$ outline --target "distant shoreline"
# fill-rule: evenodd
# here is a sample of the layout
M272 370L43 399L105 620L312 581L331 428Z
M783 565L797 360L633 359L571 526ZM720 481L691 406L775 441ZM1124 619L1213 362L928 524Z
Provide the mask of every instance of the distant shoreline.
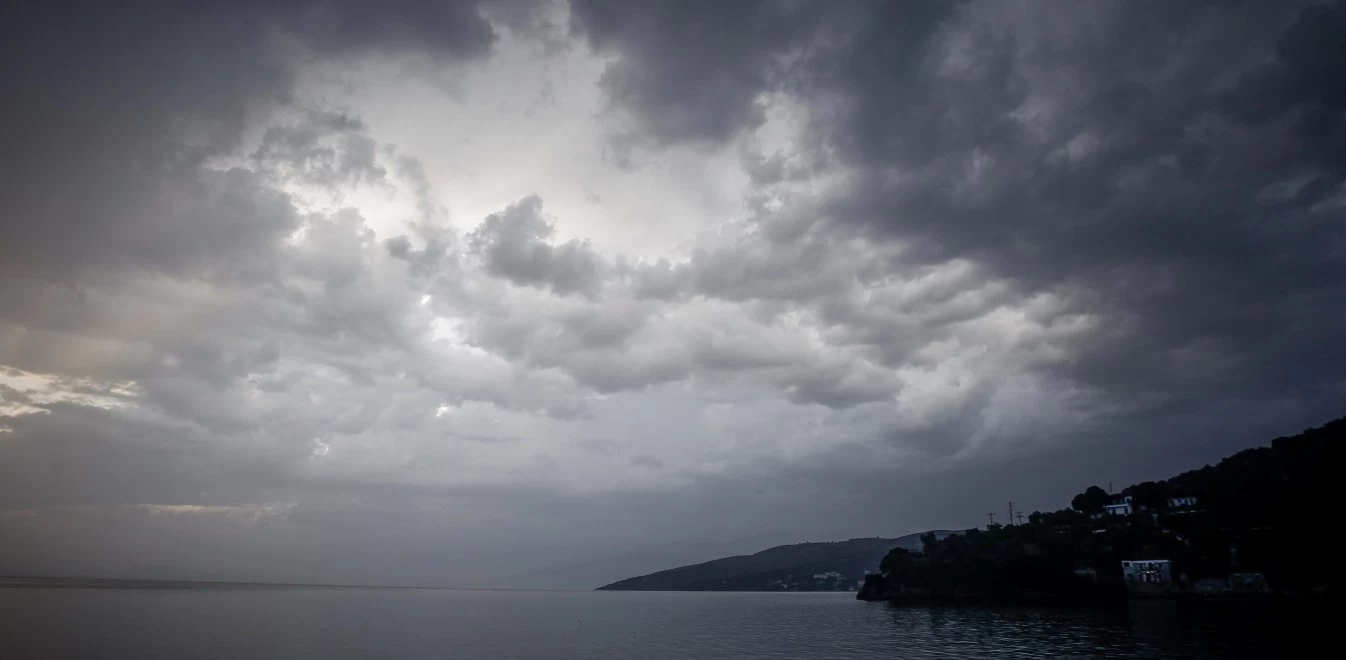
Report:
M450 589L453 587L393 585L330 584L230 581L111 578L64 577L42 576L0 576L0 588L57 588L80 589L289 589L417 589L429 590Z

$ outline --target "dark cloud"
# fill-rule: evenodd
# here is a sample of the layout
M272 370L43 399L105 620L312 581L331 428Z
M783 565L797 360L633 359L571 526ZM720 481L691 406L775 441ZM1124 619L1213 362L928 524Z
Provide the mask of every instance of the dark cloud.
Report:
M622 58L607 67L600 82L611 103L634 112L638 126L630 138L665 144L692 141L718 141L762 122L765 115L758 94L771 85L786 65L782 59L800 46L798 38L817 17L819 5L807 3L762 2L662 2L638 4L607 0L571 2L572 26L594 49L619 53Z
M12 99L0 111L0 137L7 146L1 173L10 191L0 232L0 269L60 273L103 266L152 265L160 258L172 269L201 254L203 242L219 260L247 261L252 250L286 229L286 220L266 211L249 221L212 218L231 211L200 207L202 196L245 214L259 192L239 189L250 184L236 174L214 175L201 168L207 160L236 145L247 120L266 107L291 99L294 63L308 57L339 58L372 53L466 59L487 54L495 38L489 26L470 2L404 2L398 11L375 10L364 3L339 1L211 3L196 5L149 1L117 6L78 2L6 7L0 68ZM358 168L366 145L359 136L350 136L339 170Z
M486 55L497 38L492 27L483 17L476 0L398 0L379 8L347 0L318 0L313 2L294 2L295 7L283 9L280 24L320 56L340 56L365 53L426 55L456 58L471 58Z
M1062 323L1089 318L1096 329L1051 342L1066 357L1031 367L1110 394L1116 402L1250 400L1292 392L1327 411L1343 380L1339 370L1315 356L1346 326L1324 311L1346 303L1342 193L1346 118L1338 84L1344 6L1339 3L1261 5L1076 3L1046 19L1035 5L863 2L808 6L740 3L722 13L702 4L667 2L646 13L602 3L579 3L576 18L592 45L618 54L604 82L609 99L631 113L661 143L727 140L761 124L752 102L762 93L784 93L805 106L809 124L798 157L848 172L850 184L828 196L813 230L831 242L859 236L900 249L879 271L906 278L919 266L967 262L1003 287L972 297L935 296L937 327L984 315L1010 299L1049 295L1062 301L1051 313ZM751 238L745 248L695 257L686 274L695 291L732 300L773 298L819 302L839 343L890 344L898 350L883 361L896 365L929 340L932 322L913 319L910 305L887 317L870 301L856 306L837 294L851 283L828 279L826 243L792 228L780 244ZM734 94L711 93L720 75L736 81ZM650 286L675 279L667 269L644 275ZM691 28L712 35L686 49ZM761 170L758 183L772 185L784 176ZM715 69L714 76L678 75L699 67ZM764 217L761 237L772 236L772 218ZM763 30L773 17L792 25Z
M554 226L542 215L542 200L535 195L521 200L502 211L489 216L467 239L471 248L481 256L488 272L518 284L549 289L559 295L582 294L595 296L601 287L603 262L585 242L575 239L555 246L547 242L555 232Z

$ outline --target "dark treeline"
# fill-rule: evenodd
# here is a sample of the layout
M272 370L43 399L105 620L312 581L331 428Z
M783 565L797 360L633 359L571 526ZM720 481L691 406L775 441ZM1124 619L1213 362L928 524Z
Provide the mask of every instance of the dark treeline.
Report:
M1342 582L1334 531L1337 499L1334 487L1340 471L1346 417L1294 436L1275 439L1270 446L1244 450L1217 463L1163 481L1139 483L1112 495L1095 485L1073 498L1070 509L1033 513L1023 525L992 525L943 539L923 538L923 553L894 548L881 562L879 574L868 576L859 598L1003 601L1040 601L1115 597L1126 592L1121 563L1127 560L1168 559L1173 583L1179 591L1236 576L1261 575L1273 590L1283 593L1335 592Z

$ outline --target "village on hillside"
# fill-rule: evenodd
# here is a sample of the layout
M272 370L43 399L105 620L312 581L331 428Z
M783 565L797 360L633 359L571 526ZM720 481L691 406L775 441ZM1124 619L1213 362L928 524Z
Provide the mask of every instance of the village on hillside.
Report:
M1069 509L1015 516L1011 508L1010 524L995 523L942 538L926 537L919 552L897 547L882 559L878 572L867 576L856 597L867 600L1037 601L1107 599L1126 595L1136 597L1297 596L1330 593L1340 588L1340 571L1330 544L1298 540L1325 522L1335 470L1340 465L1346 426L1346 417L1292 437L1276 439L1268 446L1244 450L1217 463L1163 481L1138 483L1114 494L1094 485L1073 498Z

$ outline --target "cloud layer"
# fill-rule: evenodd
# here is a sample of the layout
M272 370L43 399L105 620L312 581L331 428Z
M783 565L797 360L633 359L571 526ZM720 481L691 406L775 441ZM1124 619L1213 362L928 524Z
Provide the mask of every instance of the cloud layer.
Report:
M572 2L250 3L200 9L148 2L130 12L100 7L7 10L3 68L16 100L0 109L9 189L0 212L0 530L21 541L0 552L0 570L294 579L496 584L510 573L689 537L720 541L763 533L867 535L976 524L988 506L1056 507L1088 484L1160 477L1340 414L1346 374L1328 355L1346 320L1346 98L1340 91L1346 11L1341 4L1006 3Z

